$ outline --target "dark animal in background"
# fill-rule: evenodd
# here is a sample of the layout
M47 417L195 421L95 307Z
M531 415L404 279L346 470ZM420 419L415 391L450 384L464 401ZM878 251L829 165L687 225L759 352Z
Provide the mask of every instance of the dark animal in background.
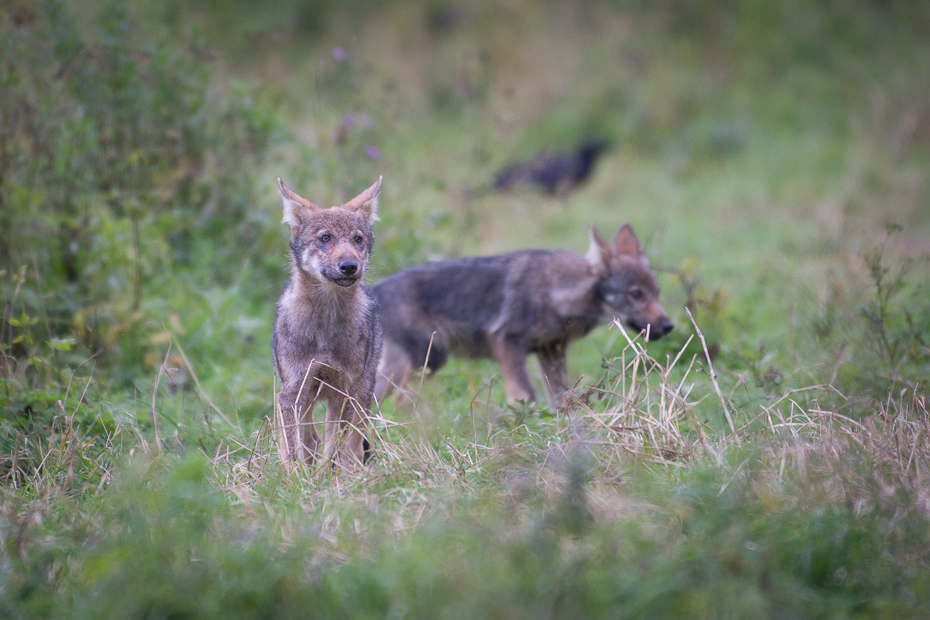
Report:
M572 152L551 154L544 151L537 155L534 161L510 165L498 173L493 184L493 190L508 191L519 185L536 186L549 195L564 195L585 181L593 171L598 157L610 147L606 141L585 141Z
M374 239L372 224L375 220L381 181L380 177L371 187L341 206L323 209L295 193L278 180L284 211L283 221L290 225L291 275L278 302L272 339L272 354L282 387L276 398L276 413L280 425L279 448L287 463L312 462L320 457L343 469L352 469L365 461L370 446L364 435L373 398L376 370L382 347L381 327L373 298L363 282L368 266ZM327 402L322 450L312 419L314 406L319 399Z
M449 353L470 357L493 357L501 366L507 396L510 401L531 401L536 398L525 364L527 355L534 352L539 360L547 393L553 404L564 404L567 387L566 350L569 344L587 334L596 325L616 318L635 332L647 331L649 339L656 340L674 328L659 301L659 289L644 252L631 227L627 223L617 232L612 246L603 241L592 226L590 233L590 248L585 258L566 250L524 250L497 256L463 258L408 267L371 287L380 309L384 333L384 353L378 371L376 395L380 402L395 386L404 390L411 372L425 366L433 372L445 364Z

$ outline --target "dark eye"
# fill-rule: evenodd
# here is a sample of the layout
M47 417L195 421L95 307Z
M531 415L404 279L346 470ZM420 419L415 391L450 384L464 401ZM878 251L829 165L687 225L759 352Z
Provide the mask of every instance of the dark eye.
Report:
M354 239L355 243L358 244L362 244L364 240L364 238L360 235L356 235Z
M629 294L633 300L639 300L643 298L644 294L642 290L638 288L633 288L629 290Z
M320 236L320 241L324 243L328 243L331 239L331 235L329 234L324 234Z

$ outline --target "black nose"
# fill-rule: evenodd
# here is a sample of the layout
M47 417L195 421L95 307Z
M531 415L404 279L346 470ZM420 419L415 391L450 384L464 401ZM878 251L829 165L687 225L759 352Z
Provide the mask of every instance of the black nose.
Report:
M346 260L339 263L338 268L341 273L347 276L354 275L358 270L358 263L353 260Z
M670 320L666 318L663 322L660 323L659 328L662 335L666 335L674 329L674 324Z

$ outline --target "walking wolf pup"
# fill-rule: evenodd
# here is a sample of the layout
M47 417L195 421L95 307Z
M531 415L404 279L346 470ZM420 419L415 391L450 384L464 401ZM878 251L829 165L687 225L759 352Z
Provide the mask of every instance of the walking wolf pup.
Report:
M381 327L373 298L364 283L374 239L372 223L377 220L377 204L382 180L380 176L373 185L345 204L327 209L321 208L289 189L278 179L284 214L283 221L290 226L290 276L278 301L272 339L272 355L282 386L276 400L276 410L279 414L281 450L289 462L311 462L318 457L350 470L365 461L368 446L364 434L373 398L376 368L381 355ZM314 406L319 399L327 402L322 450L312 419Z
M569 343L586 335L595 325L617 318L636 333L646 331L653 341L674 329L659 301L659 288L642 248L630 225L624 223L609 246L591 226L590 247L585 258L566 250L524 250L497 256L463 258L412 266L374 284L372 290L379 306L384 332L384 352L378 371L376 397L380 400L387 396L394 385L403 390L412 370L425 366L434 372L445 363L449 353L471 357L492 357L501 365L506 395L510 401L535 400L535 393L526 369L526 356L534 352L539 360L548 397L553 404L560 404L568 387L565 352Z

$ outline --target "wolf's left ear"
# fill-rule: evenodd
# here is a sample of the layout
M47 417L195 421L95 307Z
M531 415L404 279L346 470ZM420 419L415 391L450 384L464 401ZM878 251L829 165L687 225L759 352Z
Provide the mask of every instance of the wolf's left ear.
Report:
M315 204L304 198L292 190L285 186L279 177L277 180L283 204L283 217L282 222L289 224L292 228L300 225L302 219L318 208Z
M600 236L592 224L589 233L589 247L586 258L591 265L597 270L603 272L608 270L611 249Z
M377 215L378 200L383 176L379 176L373 185L345 204L341 207L354 211L360 211L372 224L379 219Z
M619 230L616 235L614 241L614 252L618 254L624 254L636 256L640 256L644 253L642 247L631 226L626 222Z

